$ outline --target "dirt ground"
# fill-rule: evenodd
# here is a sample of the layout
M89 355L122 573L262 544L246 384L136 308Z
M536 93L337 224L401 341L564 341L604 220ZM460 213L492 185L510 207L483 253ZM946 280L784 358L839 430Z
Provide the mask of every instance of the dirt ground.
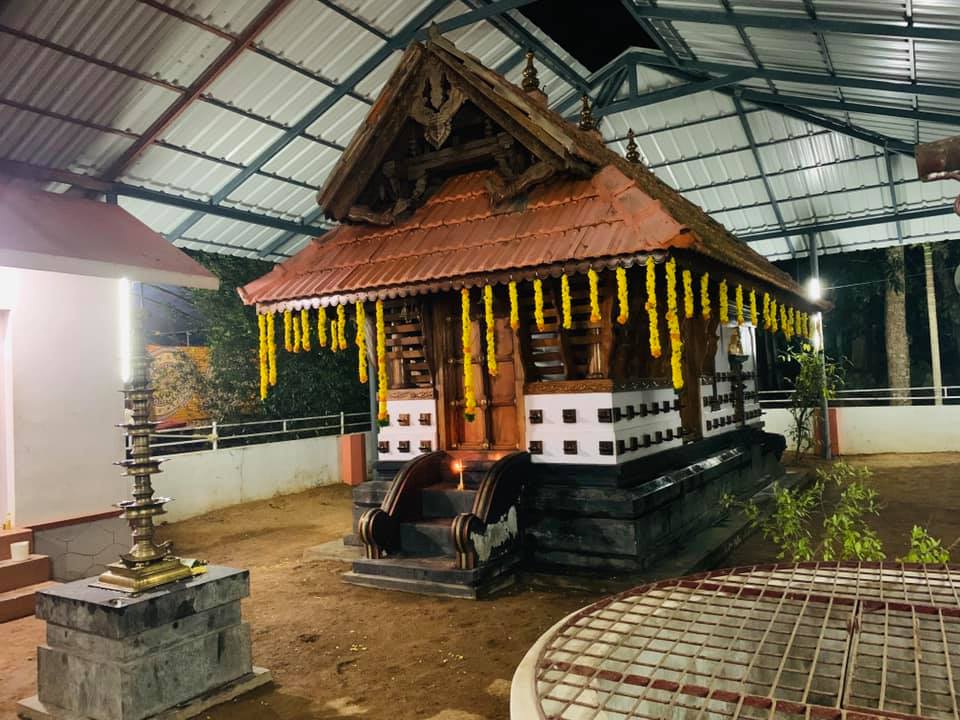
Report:
M350 524L350 489L336 486L233 507L163 528L163 535L173 539L180 555L205 557L214 563L251 569L252 597L244 603L245 619L252 625L254 662L272 670L275 684L203 715L212 720L313 720L353 717L405 720L497 720L508 717L510 679L516 666L535 639L560 618L597 598L599 593L538 589L526 583L492 600L476 602L432 598L353 587L338 579L348 565L335 561L300 562L304 548L343 536ZM949 545L960 539L960 454L880 455L852 459L871 465L885 507L877 526L890 558L905 552L912 524L922 524ZM0 719L14 718L14 701L35 692L35 648L43 639L43 623L32 618L0 624ZM746 564L772 561L775 552L756 535L738 548L725 564ZM960 557L959 541L953 555Z

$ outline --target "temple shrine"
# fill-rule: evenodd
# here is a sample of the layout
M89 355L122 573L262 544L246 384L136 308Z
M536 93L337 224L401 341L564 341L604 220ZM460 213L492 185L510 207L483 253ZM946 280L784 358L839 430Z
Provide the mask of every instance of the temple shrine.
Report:
M283 351L355 352L360 380L375 385L379 426L375 475L354 489L355 532L345 540L365 548L346 578L350 583L474 598L508 585L518 564L560 571L623 572L642 570L694 531L716 520L722 495L748 493L779 475L783 437L764 432L756 385L764 332L809 338L820 310L793 281L644 167L631 136L626 158L603 145L585 98L577 124L549 110L531 56L519 88L434 33L426 43L412 43L320 193L317 202L340 225L240 292L260 313L261 394L270 392Z

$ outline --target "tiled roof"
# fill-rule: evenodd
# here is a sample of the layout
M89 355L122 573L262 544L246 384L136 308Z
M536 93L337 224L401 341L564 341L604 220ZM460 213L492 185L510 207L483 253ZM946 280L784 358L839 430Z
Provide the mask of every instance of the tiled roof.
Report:
M425 292L451 286L482 284L498 274L501 280L513 274L519 277L538 272L621 261L672 248L684 248L710 255L701 238L679 222L617 167L607 165L590 179L557 181L534 188L525 199L503 208L491 208L486 183L491 173L485 170L451 178L422 207L396 226L342 225L313 242L298 255L247 286L241 292L245 302L267 304L295 300L330 300L402 293ZM741 245L746 255L756 253ZM739 269L750 271L748 261ZM759 255L755 260L770 267Z

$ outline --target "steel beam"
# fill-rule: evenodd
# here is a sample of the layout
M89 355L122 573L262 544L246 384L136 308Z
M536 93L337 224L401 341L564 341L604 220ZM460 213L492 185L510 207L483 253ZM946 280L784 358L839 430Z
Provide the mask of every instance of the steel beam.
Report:
M481 5L472 10L436 24L436 29L442 34L474 23L483 20L491 19L513 9L531 4L538 0L492 0L489 2ZM419 40L427 39L427 29L422 29L414 34L414 39Z
M778 223L783 231L783 236L793 254L796 250L786 231L786 226L775 195L770 184L769 180L766 176L755 138L739 98L735 96L733 100L745 135L755 162L758 168L766 192L769 198L771 206Z
M899 246L903 244L903 236L898 214L898 204L896 190L896 184L893 176L892 161L891 156L888 150L884 149L884 157L889 191L891 200L892 210L895 219L894 222Z
M148 147L229 67L263 30L285 10L292 0L272 0L246 27L243 31L204 71L177 100L166 109L147 129L142 136L121 154L104 172L104 176L111 179L118 176Z
M266 256L272 254L283 248L299 234L302 233L287 232L271 241L263 248L259 252L259 256ZM322 220L323 212L323 208L316 207L304 216L303 220L304 224L311 224L315 221Z
M516 51L512 53L504 60L493 69L499 75L505 76L524 59L527 51L527 49L523 47L519 47Z
M374 35L384 41L389 41L389 36L379 29L345 9L332 0L316 0L332 11L357 25L366 31Z
M866 217L846 220L817 222L808 224L790 226L786 228L786 233L793 236L814 233L820 233L890 223L897 219L904 221L953 214L954 210L953 204L899 212L895 215L891 212L871 215ZM783 231L776 230L737 235L742 240L748 242L781 238L785 235Z
M299 135L330 109L372 72L395 51L407 45L417 31L428 21L450 4L451 0L432 0L423 10L416 15L387 43L354 70L337 89L328 94L250 163L245 170L240 172L213 195L212 202L215 206L221 202L294 140ZM170 234L175 237L181 235L202 219L202 213L198 212L183 221Z
M930 40L960 41L960 29L954 28L919 26L908 24L901 25L889 23L842 20L819 18L815 20L802 18L792 15L737 12L733 14L714 10L640 5L633 1L630 5L635 17L663 20L740 27L752 27L802 33L836 33Z
M215 205L199 200L114 181L109 181L68 171L37 166L12 160L0 159L0 174L41 183L64 183L102 194L130 197L169 206L182 208L265 227L269 227L298 234L317 235L325 232L330 228L320 225L311 225L251 212L236 208Z
M752 76L753 72L748 68L742 71L711 79L692 82L619 100L602 108L601 114L605 116L695 94L706 91L713 90L735 84Z

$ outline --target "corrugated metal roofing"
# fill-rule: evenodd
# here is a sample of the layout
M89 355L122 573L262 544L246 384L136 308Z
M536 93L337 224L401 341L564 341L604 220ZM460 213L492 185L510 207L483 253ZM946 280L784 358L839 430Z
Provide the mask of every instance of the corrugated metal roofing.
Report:
M271 0L76 0L70 3L12 0L0 8L0 158L100 177L269 5ZM636 131L641 154L657 175L739 235L763 234L753 246L774 259L789 256L806 238L766 238L781 231L778 211L788 227L888 216L893 208L885 157L875 145L742 101L756 147L756 158L732 98L720 92L703 92L605 116L602 127L607 142L621 152L628 127ZM227 69L120 174L119 181L179 196L208 200L268 151L289 129L383 48L419 13L439 5L428 0L291 0ZM953 41L831 32L821 33L658 19L651 21L681 58L755 68L752 52L764 68L960 88ZM224 199L221 204L279 219L320 223L312 191L322 185L402 54L398 46L347 93ZM956 125L914 116L914 111L957 116L960 98L752 78L739 83L750 92L793 95L819 103L842 102L888 107L902 116L880 115L819 106L810 108L819 115L908 143L927 142L958 133ZM658 8L775 15L806 21L811 17L903 25L908 8L916 26L960 28L960 3L955 0L658 0ZM305 235L212 215L191 225L192 210L125 197L120 202L157 231L178 235L178 245L278 259L305 245ZM518 83L522 65L517 40L488 18L447 33L457 46ZM910 158L891 157L898 211L921 211L950 204L957 190L949 183L920 184ZM824 248L836 249L898 243L897 225L886 222L863 227L824 230L817 239ZM900 220L900 232L907 242L945 239L960 231L955 215ZM546 46L577 76L589 80L586 68L513 9L508 21ZM640 94L685 83L661 69L638 66L635 85ZM540 62L539 77L553 105L580 92ZM438 23L486 5L489 0L452 0L432 18ZM627 83L615 97L626 98Z

